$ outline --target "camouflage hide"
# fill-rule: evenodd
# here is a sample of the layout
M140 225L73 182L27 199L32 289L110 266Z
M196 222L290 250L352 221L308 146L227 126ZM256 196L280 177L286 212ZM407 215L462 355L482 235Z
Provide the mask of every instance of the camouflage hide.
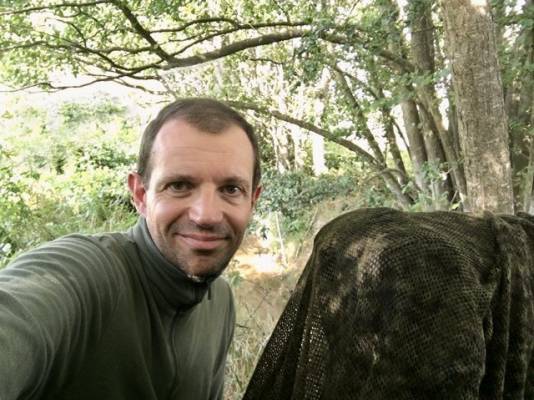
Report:
M439 212L427 213L406 213L388 209L363 209L346 214L330 222L316 236L313 253L258 363L245 395L244 400L275 399L352 399L361 400L464 399L534 399L534 218L527 215L474 217L458 213Z

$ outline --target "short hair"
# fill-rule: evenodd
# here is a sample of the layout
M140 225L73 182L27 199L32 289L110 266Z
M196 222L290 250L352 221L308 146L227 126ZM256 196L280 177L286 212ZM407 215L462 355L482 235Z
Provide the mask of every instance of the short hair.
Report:
M151 121L146 128L143 134L141 142L137 164L137 172L147 184L150 179L151 171L151 155L154 142L158 133L164 124L171 120L182 120L205 132L214 133L219 133L234 124L244 130L252 146L253 152L253 181L252 185L254 189L258 186L261 178L260 155L258 141L252 125L247 122L243 116L233 109L221 102L210 98L186 98L178 99L161 109L156 118Z

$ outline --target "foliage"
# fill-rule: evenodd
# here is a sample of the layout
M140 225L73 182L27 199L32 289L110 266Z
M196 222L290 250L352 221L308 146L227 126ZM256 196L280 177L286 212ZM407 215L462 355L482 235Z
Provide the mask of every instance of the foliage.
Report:
M109 99L91 103L62 103L56 108L25 107L23 99L17 99L8 109L23 109L22 113L5 112L0 121L2 129L10 134L2 138L0 150L0 265L5 264L10 257L20 251L71 232L87 232L129 226L135 217L125 185L125 177L133 162L137 130L124 107L119 107Z
M299 136L304 131L311 131L348 150L371 170L380 175L384 185L397 197L397 204L408 209L431 190L430 182L421 181L409 191L402 189L425 172L418 169L426 162L447 167L440 172L454 176L432 198L454 199L465 192L455 129L446 130L444 121L449 120L452 127L457 125L453 107L448 114L445 107L454 96L447 56L443 51L444 43L441 10L434 2L423 0L404 2L377 0L356 3L345 0L331 0L312 3L304 0L278 1L267 0L205 1L172 1L152 0L130 1L104 0L84 3L18 0L0 4L1 54L0 79L16 88L36 86L47 89L82 86L95 82L112 81L168 95L209 95L232 101L236 107L253 112L270 166L283 170L299 169ZM524 140L529 134L532 97L532 48L533 22L531 1L492 2L503 70L516 172L523 170L530 154ZM420 149L419 153L410 151L408 161L399 157L403 147ZM412 121L407 119L406 102L414 102ZM65 75L79 79L66 82L61 80ZM411 136L406 134L410 126L414 128ZM64 110L64 118L69 119L69 110ZM85 118L77 110L76 118ZM389 171L392 163L397 171Z
M264 175L262 195L257 207L257 213L260 218L266 218L276 213L281 216L283 234L289 238L304 234L309 225L311 216L318 205L337 198L350 197L354 208L368 204L375 206L387 204L389 199L387 195L374 187L360 187L360 178L350 174L324 174L318 177L312 176L303 172L292 172L281 174L273 170L267 170Z

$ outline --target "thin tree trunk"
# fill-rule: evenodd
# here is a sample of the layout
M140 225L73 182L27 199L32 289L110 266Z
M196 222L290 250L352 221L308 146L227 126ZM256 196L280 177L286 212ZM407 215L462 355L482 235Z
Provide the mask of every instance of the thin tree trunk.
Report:
M311 134L312 149L312 153L313 171L315 176L318 176L328 171L325 162L325 152L324 139L322 136L312 133Z
M435 90L434 83L424 83L417 86L416 92L422 107L428 132L425 136L428 142L427 149L434 149L428 152L430 164L437 166L444 161L448 162L450 173L454 182L455 190L459 192L460 197L465 197L466 185L463 171L458 161L459 157L455 150L453 142L444 126ZM433 1L429 0L412 0L409 4L409 12L412 32L411 49L411 56L418 73L425 76L431 76L435 71L434 29L431 12ZM438 146L442 149L443 155L439 154ZM440 147L435 143L436 139L440 141Z
M531 138L530 146L529 151L529 160L523 180L522 206L523 211L528 213L530 211L532 195L534 176L534 138ZM534 116L532 119L534 124Z
M380 109L382 116L382 123L384 128L385 136L389 146L389 152L391 153L394 164L397 169L402 172L403 176L401 182L404 187L408 184L407 176L407 172L404 163L399 146L397 144L397 140L395 134L393 123L393 118L391 115L391 110L385 107L381 107ZM375 81L376 92L380 98L385 98L385 95L381 87Z
M429 10L428 0L414 0L408 3L408 11L410 16L411 32L411 37L410 56L418 73L423 74L431 74L434 70L434 56L433 33L431 21L427 18ZM418 94L419 100L418 114L423 131L423 136L427 158L427 177L429 170L441 171L441 166L446 160L439 138L439 134L436 129L432 119L432 115L428 110L426 103L421 97L421 91L416 91L412 86L406 87L410 93L414 91ZM445 206L442 201L448 191L444 181L436 179L431 179L430 184L432 196L432 201L434 209L443 209Z
M531 119L534 110L532 106L534 99L534 71L531 67L534 63L534 27L524 23L509 52L509 65L515 65L518 72L506 81L508 85L504 87L506 112L508 116L510 133L511 161L514 176L521 175L521 179L514 180L514 190L517 206L524 210L529 205L524 202L531 194L524 191L533 186L525 180L531 175L532 139L534 135L534 126ZM532 0L526 0L522 11L523 15L530 15L534 10L534 4ZM505 26L502 17L496 20L501 23L500 31L504 31Z
M413 168L416 183L424 195L429 191L428 185L424 175L424 166L427 161L427 157L423 135L420 128L421 121L420 121L417 107L414 101L410 99L402 101L401 106L404 123L408 139L410 156Z
M351 109L351 113L359 129L359 132L366 140L374 157L382 164L386 167L385 158L379 145L372 133L366 125L367 118L364 114L358 101L352 92L352 90L343 74L338 70L334 70L338 82L341 86L347 98L350 102L352 107Z
M428 159L425 173L430 183L433 207L437 210L446 209L445 199L450 191L447 185L447 181L439 176L445 172L442 165L446 160L444 152L433 122L432 118L420 102L417 107L423 129L423 135L425 148Z
M291 168L289 160L289 143L288 136L284 130L282 125L277 126L273 123L273 129L270 130L273 147L275 155L275 164L277 172L283 173L289 171Z

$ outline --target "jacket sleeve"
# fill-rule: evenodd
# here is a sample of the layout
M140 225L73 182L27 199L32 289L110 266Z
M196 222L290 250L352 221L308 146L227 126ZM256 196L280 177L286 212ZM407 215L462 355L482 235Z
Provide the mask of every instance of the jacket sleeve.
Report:
M112 307L113 294L120 288L117 278L110 274L109 261L104 251L91 240L80 236L69 236L55 241L21 256L0 272L0 396L1 400L30 399L39 398L49 381L59 384L69 370L73 361L90 337L98 335L104 319Z

